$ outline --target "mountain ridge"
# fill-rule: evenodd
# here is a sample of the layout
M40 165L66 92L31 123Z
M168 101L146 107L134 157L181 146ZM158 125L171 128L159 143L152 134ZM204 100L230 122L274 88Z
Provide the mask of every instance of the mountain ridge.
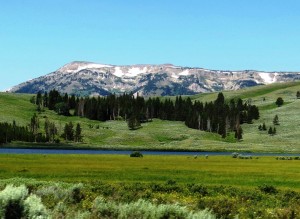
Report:
M75 61L66 64L55 71L45 75L22 83L11 88L8 92L25 93L35 93L39 91L48 91L52 89L56 89L61 92L78 94L79 95L107 95L111 93L121 94L125 92L130 93L130 92L145 96L187 95L226 90L236 90L241 88L278 82L284 82L300 80L300 72L289 72L277 71L271 72L252 70L240 70L236 71L226 70L213 70L196 67L188 67L178 66L171 64L161 64L157 65L147 64L123 65L112 65L81 61Z

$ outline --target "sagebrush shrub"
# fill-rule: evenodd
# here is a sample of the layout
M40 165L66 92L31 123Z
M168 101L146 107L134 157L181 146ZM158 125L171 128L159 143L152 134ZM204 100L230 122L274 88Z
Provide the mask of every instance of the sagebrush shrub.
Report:
M5 189L0 192L0 217L3 218L21 218L23 215L23 211L24 209L23 204L24 200L28 194L28 189L23 185L16 187L12 185L7 185Z
M80 183L78 184L77 184L71 187L69 191L70 193L70 197L69 197L72 203L80 203L81 201L84 197L83 192L82 194L83 185L84 184Z
M216 218L212 213L207 210L196 212L191 212L185 207L180 206L176 204L163 204L157 205L145 200L141 199L135 202L127 203L121 203L117 204L111 201L107 201L102 197L97 197L94 202L93 208L92 217L99 218L111 218L126 219L131 218L160 219L166 218L189 219L202 219L207 218L212 219Z
M49 218L49 216L47 210L43 204L40 197L37 196L33 194L34 195L30 195L24 202L24 207L27 218L32 219L45 219Z
M119 214L119 207L113 202L107 201L102 197L97 197L94 202L93 207L93 214L98 218L118 218Z
M142 158L143 156L143 154L142 153L138 151L135 151L131 153L130 156L131 157L138 157Z

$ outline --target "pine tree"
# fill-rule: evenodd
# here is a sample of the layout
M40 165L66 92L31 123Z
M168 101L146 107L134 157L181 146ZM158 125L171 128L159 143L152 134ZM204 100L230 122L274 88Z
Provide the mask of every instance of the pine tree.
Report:
M278 107L282 106L284 102L284 101L282 97L278 97L275 103Z
M267 129L266 125L264 124L266 123L263 123L262 128L262 130L266 131Z
M243 131L241 126L239 125L235 131L235 137L237 140L241 140L242 138Z
M296 95L297 99L300 99L300 91L297 91Z
M263 129L261 123L258 127L259 131L262 131Z
M49 121L48 118L46 118L44 127L45 131L46 139L47 140L50 142L54 142L55 136L56 136L58 132L56 127L54 123Z
M48 94L46 91L43 96L43 103L44 107L48 107Z
M278 115L275 115L275 116L273 120L273 124L275 125L279 125L280 124L279 121Z
M82 137L81 133L82 131L81 127L79 123L77 123L75 133L75 141L77 142L81 142L82 141Z
M70 122L66 124L65 124L63 136L64 137L66 141L73 141L74 139L74 135L73 124L74 123Z
M133 115L129 117L127 122L128 126L129 129L131 130L135 130L139 128L140 128L140 122L137 118L137 117Z
M273 130L271 126L268 131L269 136L270 135L273 135Z
M55 137L58 133L57 129L54 123L50 123L49 129L49 133L50 141L53 142L54 142Z
M33 116L31 119L30 125L30 129L34 136L35 140L36 143L38 133L39 125L39 120L35 112Z
M45 120L44 128L46 137L46 139L50 140L50 133L49 132L50 122L47 117Z

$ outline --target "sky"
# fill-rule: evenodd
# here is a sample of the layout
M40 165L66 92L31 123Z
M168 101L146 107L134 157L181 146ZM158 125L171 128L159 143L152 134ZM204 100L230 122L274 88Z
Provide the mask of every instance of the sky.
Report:
M0 90L4 90L20 83L49 73L72 61L88 61L105 64L119 65L142 64L158 64L171 63L175 65L223 70L243 70L247 69L269 71L300 71L300 1L296 0L202 0L154 0L148 1L134 0L10 0L0 0Z

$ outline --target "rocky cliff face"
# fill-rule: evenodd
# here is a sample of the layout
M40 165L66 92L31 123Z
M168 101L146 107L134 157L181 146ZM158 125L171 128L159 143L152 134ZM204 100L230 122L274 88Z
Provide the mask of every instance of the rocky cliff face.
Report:
M251 70L239 71L229 71L211 70L200 68L195 68L175 66L171 64L155 65L132 65L124 66L106 65L88 62L72 62L49 74L20 84L10 89L10 92L29 93L35 93L39 91L47 91L54 89L64 93L71 93L83 95L107 95L111 93L116 93L131 92L146 96L184 95L225 90L233 90L263 84L268 84L276 82L282 82L300 80L300 72L264 72Z

